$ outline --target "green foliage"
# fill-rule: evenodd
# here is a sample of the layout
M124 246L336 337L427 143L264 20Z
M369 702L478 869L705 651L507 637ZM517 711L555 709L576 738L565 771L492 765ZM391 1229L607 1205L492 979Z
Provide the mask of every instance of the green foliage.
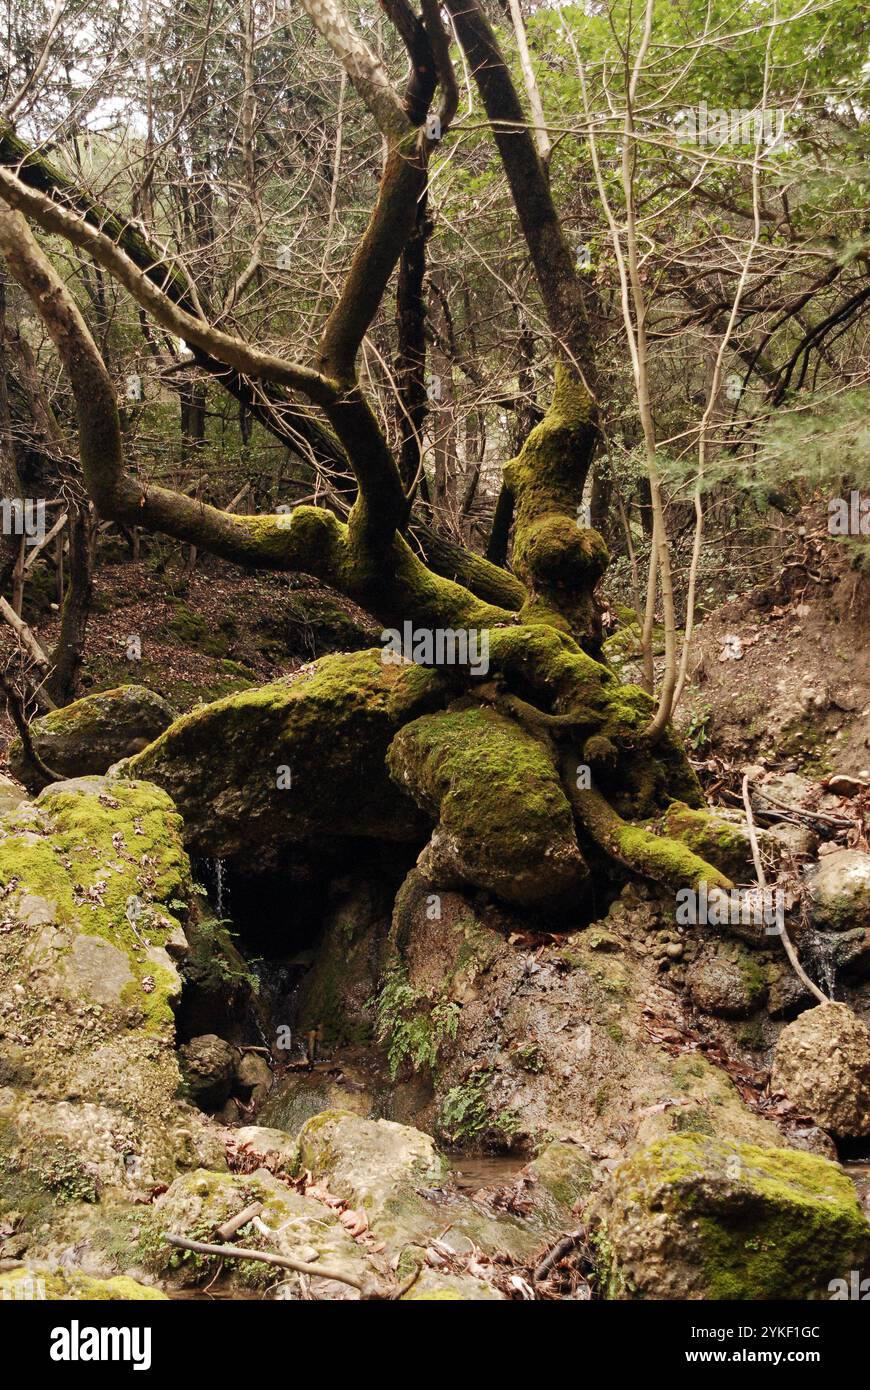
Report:
M390 1074L394 1079L404 1063L410 1063L414 1071L434 1069L444 1043L456 1037L460 1012L458 1004L444 1000L431 1004L412 987L402 966L394 965L387 973L384 984L375 1002L378 1039L386 1043Z

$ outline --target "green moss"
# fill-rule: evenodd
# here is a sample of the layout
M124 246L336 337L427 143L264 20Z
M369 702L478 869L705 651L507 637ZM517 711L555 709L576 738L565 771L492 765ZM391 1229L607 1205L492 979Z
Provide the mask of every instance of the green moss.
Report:
M166 1301L167 1295L158 1290L142 1284L127 1276L117 1276L106 1279L95 1278L76 1270L44 1271L38 1267L27 1268L0 1271L0 1299L43 1298L47 1301Z
M462 706L415 720L399 731L388 752L388 766L397 782L408 787L420 805L439 818L438 846L430 851L431 862L422 866L434 882L438 879L441 852L449 855L454 872L477 886L490 889L514 902L529 903L558 895L579 883L586 872L576 844L571 808L562 789L552 756L545 744L517 724L489 708Z
M327 656L284 681L242 692L185 714L127 767L130 775L150 778L169 791L184 816L190 838L202 852L222 855L320 835L360 834L397 840L419 834L425 823L387 774L383 759L400 719L438 703L440 682L436 672L384 663L380 649ZM290 785L279 785L278 768L290 769Z
M143 936L157 948L181 925L173 912L189 903L192 893L189 862L181 844L181 821L168 797L157 788L141 782L105 782L100 779L82 779L67 791L62 784L48 788L39 798L35 815L31 807L5 817L0 845L0 886L26 885L26 891L56 904L55 922L107 940L126 953L134 980L127 988L127 1002L134 1003L146 1018L148 1030L166 1033L173 1028L172 1002L178 985L175 973L146 954ZM131 899L139 899L139 917L130 910Z
M732 880L743 879L752 862L751 848L747 834L728 822L705 810L689 808L684 802L676 801L669 806L662 823L663 833L684 843L703 859L714 865Z
M648 1209L659 1228L658 1246L665 1259L672 1239L702 1271L708 1298L756 1300L829 1297L828 1282L870 1256L870 1228L861 1210L853 1184L837 1165L810 1153L717 1140L694 1132L670 1135L637 1152L615 1172L617 1187L627 1202ZM610 1233L618 1247L618 1235Z

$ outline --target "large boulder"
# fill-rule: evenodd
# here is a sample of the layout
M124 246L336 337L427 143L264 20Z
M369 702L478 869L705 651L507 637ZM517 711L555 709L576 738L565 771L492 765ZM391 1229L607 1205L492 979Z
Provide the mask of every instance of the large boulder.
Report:
M809 886L813 921L820 928L835 931L841 931L859 928L870 929L870 854L854 849L840 849L823 856L809 876Z
M292 843L333 836L360 836L397 841L425 836L428 822L386 772L385 754L402 721L437 703L437 673L414 665L398 666L383 661L383 653L378 649L328 656L281 681L201 706L178 719L159 739L125 766L126 774L153 781L168 791L184 818L186 841L195 852L224 858L251 852L263 857Z
M783 1030L776 1044L771 1080L772 1085L822 1128L842 1137L870 1134L870 1031L843 1003L830 1003L808 1010Z
M25 1240L28 1259L49 1256L56 1251L56 1224L129 1203L132 1207L186 1166L221 1157L198 1114L179 1101L180 1078L174 1047L174 1006L181 988L178 973L166 947L181 930L180 917L193 896L189 865L181 843L180 820L166 794L147 784L88 778L51 785L37 798L0 818L0 884L5 928L0 932L0 1207L19 1213L15 1240Z
M836 1164L813 1154L732 1142L689 1131L646 1145L617 1167L599 1209L599 1249L608 1254L609 1294L616 1298L761 1300L830 1298L830 1281L864 1266L870 1254L870 1227L860 1208L854 1185Z
M36 752L51 771L64 779L104 773L116 762L140 751L163 732L173 722L174 712L162 697L142 686L127 685L118 688L92 694L34 720L30 730ZM12 774L34 792L44 779L37 779L25 756L20 740L16 738L9 748L9 764Z

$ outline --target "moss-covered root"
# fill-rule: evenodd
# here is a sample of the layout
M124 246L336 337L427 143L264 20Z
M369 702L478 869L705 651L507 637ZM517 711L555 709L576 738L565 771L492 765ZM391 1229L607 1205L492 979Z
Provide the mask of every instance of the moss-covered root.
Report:
M729 889L734 886L730 879L679 841L656 835L647 829L624 821L597 790L577 785L585 779L578 777L579 762L574 755L563 758L563 781L578 819L595 842L610 856L631 869L674 890L685 887L696 888L705 883L710 887Z
M418 863L429 882L444 888L466 884L492 891L507 901L523 905L561 900L582 884L587 871L576 841L570 805L565 797L548 745L492 709L461 705L440 713L423 716L402 728L392 742L386 762L392 776L426 810L438 816L439 822Z
M584 485L596 436L592 400L586 388L564 367L558 367L553 401L543 420L530 433L518 457L505 466L505 483L515 500L514 568L529 590L529 598L521 613L527 622L547 622L574 635L595 652L600 648L601 632L598 612L592 595L608 563L608 551L600 533L581 524L581 508Z

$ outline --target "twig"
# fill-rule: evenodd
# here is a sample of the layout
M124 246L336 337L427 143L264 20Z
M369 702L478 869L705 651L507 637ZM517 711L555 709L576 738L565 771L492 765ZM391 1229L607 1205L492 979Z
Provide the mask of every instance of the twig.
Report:
M401 1296L412 1284L413 1280L397 1287L387 1286L378 1279L355 1276L331 1267L301 1261L288 1256L244 1248L211 1244L195 1241L170 1233L164 1233L164 1239L171 1245L197 1253L225 1258L248 1259L291 1270L317 1278L340 1282L357 1289L364 1300L392 1300ZM414 1277L418 1277L419 1269Z
M742 795L745 809L754 864L759 886L763 892L767 892L767 884L760 854L749 792L749 774L745 773L742 783ZM808 990L822 1003L827 1004L832 1002L809 977L801 965L783 920L780 933L787 956L797 976Z

